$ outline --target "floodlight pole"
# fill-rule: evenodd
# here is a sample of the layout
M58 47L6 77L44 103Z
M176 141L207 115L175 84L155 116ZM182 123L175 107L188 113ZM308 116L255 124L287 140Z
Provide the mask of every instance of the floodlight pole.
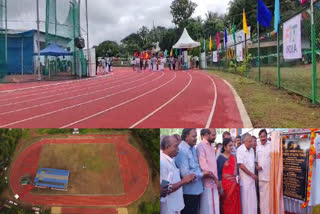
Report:
M90 64L91 60L91 56L89 46L89 31L88 16L88 0L85 1L86 5L86 17L87 33L87 54L88 58L87 69L87 77L89 77L89 68L91 68Z
M38 52L38 58L37 60L39 67L37 68L38 72L38 81L41 81L41 73L40 58L40 27L39 12L39 0L37 0L37 34L38 40L37 38Z

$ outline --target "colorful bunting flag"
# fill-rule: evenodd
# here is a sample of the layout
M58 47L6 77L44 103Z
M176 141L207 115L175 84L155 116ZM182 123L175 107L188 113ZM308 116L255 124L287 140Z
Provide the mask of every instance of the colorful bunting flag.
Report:
M243 30L245 34L249 35L249 33L247 25L246 16L245 9L243 9Z

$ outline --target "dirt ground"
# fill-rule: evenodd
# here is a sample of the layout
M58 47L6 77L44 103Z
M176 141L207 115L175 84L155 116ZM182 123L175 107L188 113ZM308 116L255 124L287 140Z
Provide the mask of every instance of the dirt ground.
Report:
M38 165L38 168L49 168L69 170L70 174L69 178L68 191L60 191L44 189L34 189L33 193L38 194L71 195L77 194L104 195L118 195L124 193L124 189L120 170L117 155L117 151L114 144L74 144L48 144L43 146L43 147Z

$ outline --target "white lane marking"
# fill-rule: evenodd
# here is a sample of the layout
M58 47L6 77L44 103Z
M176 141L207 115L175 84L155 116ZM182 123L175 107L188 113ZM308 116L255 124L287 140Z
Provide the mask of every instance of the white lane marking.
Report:
M131 90L135 88L137 88L155 81L161 78L164 74L162 72L162 75L155 79L151 81L145 83L128 89L118 92L111 94L110 94L106 96L91 100L81 103L67 107L57 110L49 112L39 115L28 118L18 121L6 124L0 126L0 128L10 126L23 122L31 120L45 116L59 112L77 107L91 103L97 101L113 96L127 91Z
M102 78L112 77L112 75L109 75L105 76L97 76L84 79L76 80L71 80L57 83L44 85L35 86L27 87L16 89L7 90L3 91L0 91L0 95L2 94L11 93L13 92L26 90L31 89L44 87L57 86L55 85L66 84L76 82L86 81L93 80L97 79ZM125 73L124 72L128 73L131 71L121 71L121 73Z
M92 118L114 109L121 106L138 99L157 90L163 87L173 81L176 77L176 72L174 77L169 81L152 90L140 95L135 97L131 99L121 103L109 108L92 115L82 119L66 125L60 128L66 128L72 126L76 124Z
M210 128L210 127L212 120L215 110L217 101L218 95L217 87L213 79L214 78L211 78L207 75L202 72L199 72L203 74L210 79L214 87L214 100L212 106L212 108L210 114L208 118L208 120L206 124L205 128Z
M70 87L67 85L61 88L60 86L58 90L57 89L53 89L48 91L46 90L42 92L29 93L23 94L22 95L8 98L5 99L1 98L1 101L5 101L12 100L25 97L29 97L35 95L45 94L53 92L56 93L60 91L65 91L76 88L80 88L84 86L82 85L79 85L73 84L73 87L70 83ZM85 86L89 86L94 84L101 83L105 82L105 80L109 80L111 78L103 78L105 79L94 81L97 79L89 79L92 81L86 85ZM10 96L14 96L14 94L5 94L5 96L10 95ZM119 77L118 75L117 77Z
M33 101L46 98L63 95L72 93L77 92L79 93L82 90L87 90L87 87L94 84L96 85L98 83L96 82L94 82L87 85L81 86L79 86L71 87L67 89L62 89L62 91L68 90L74 88L84 88L82 89L78 89L71 91L63 93L56 94L58 93L56 92L60 92L58 91L60 90L52 91L56 93L55 94L47 96L43 96L27 100L25 100L17 102L0 105L0 107L8 106ZM122 80L127 80L133 78L135 78L141 76L141 74L136 76L131 76L128 78L118 80L114 82L108 82L111 83L116 83L124 81ZM97 85L91 88L92 89L96 87L101 87L101 85ZM99 84L104 84L107 82L98 82ZM45 93L49 92L47 91L48 92L43 92L37 94ZM28 94L27 96L29 96Z
M87 79L75 80L66 81L52 84L42 85L34 86L30 87L26 87L17 89L6 90L4 91L0 91L0 94L4 94L9 93L20 91L32 89L46 87L54 86L63 84L67 84L75 82L86 81L100 78L109 77L107 76L99 76L95 77L92 77Z
M139 81L140 81L147 78L148 77L153 75L153 73L151 73L151 74L144 77L140 79L134 80L133 81L122 84L115 86L114 86L107 88L101 89L87 93L74 96L57 100L48 102L35 105L23 108L10 111L6 112L4 112L0 113L0 116L25 110L33 108L39 107L56 103L63 101L72 99L84 96L88 96L88 95L104 91L110 89L116 88L121 86L124 85Z
M248 128L253 128L253 126L250 118L247 112L242 100L232 85L227 81L222 78L219 77L213 74L209 74L213 76L214 76L219 79L223 80L224 83L228 85L231 90L233 94L238 108L243 125L243 127Z
M156 113L162 109L167 105L170 103L183 93L190 85L193 79L191 75L188 72L188 74L190 78L188 84L179 92L173 97L161 106L143 118L128 128L132 129L130 128L135 128L135 127L143 122Z

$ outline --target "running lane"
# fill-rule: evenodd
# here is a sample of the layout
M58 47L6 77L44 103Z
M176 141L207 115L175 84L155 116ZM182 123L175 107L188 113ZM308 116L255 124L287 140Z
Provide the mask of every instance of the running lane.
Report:
M89 79L54 83L41 83L37 86L26 87L2 93L0 91L0 127L21 128L67 128L151 128L200 127L216 127L225 128L236 127L245 127L244 118L250 121L244 108L240 110L239 99L234 91L224 80L199 70L180 71L150 72L152 71L135 72L128 68L116 68L113 75Z
M127 141L127 135L106 135L104 136L83 136L76 138L73 136L69 138L45 139L45 138L29 146L23 151L19 155L12 165L10 172L10 187L13 193L21 195L22 192L24 192L26 187L21 185L20 182L22 176L29 175L33 178L36 174L38 163L43 146L47 144L82 144L93 143L97 144L104 143L113 143L116 147L119 164L124 190L124 194L115 195L111 195L107 193L104 195L85 194L79 195L40 195L29 192L22 196L19 200L29 204L33 204L49 206L111 206L120 207L129 205L141 197L146 190L149 180L148 166L143 156L132 146Z

